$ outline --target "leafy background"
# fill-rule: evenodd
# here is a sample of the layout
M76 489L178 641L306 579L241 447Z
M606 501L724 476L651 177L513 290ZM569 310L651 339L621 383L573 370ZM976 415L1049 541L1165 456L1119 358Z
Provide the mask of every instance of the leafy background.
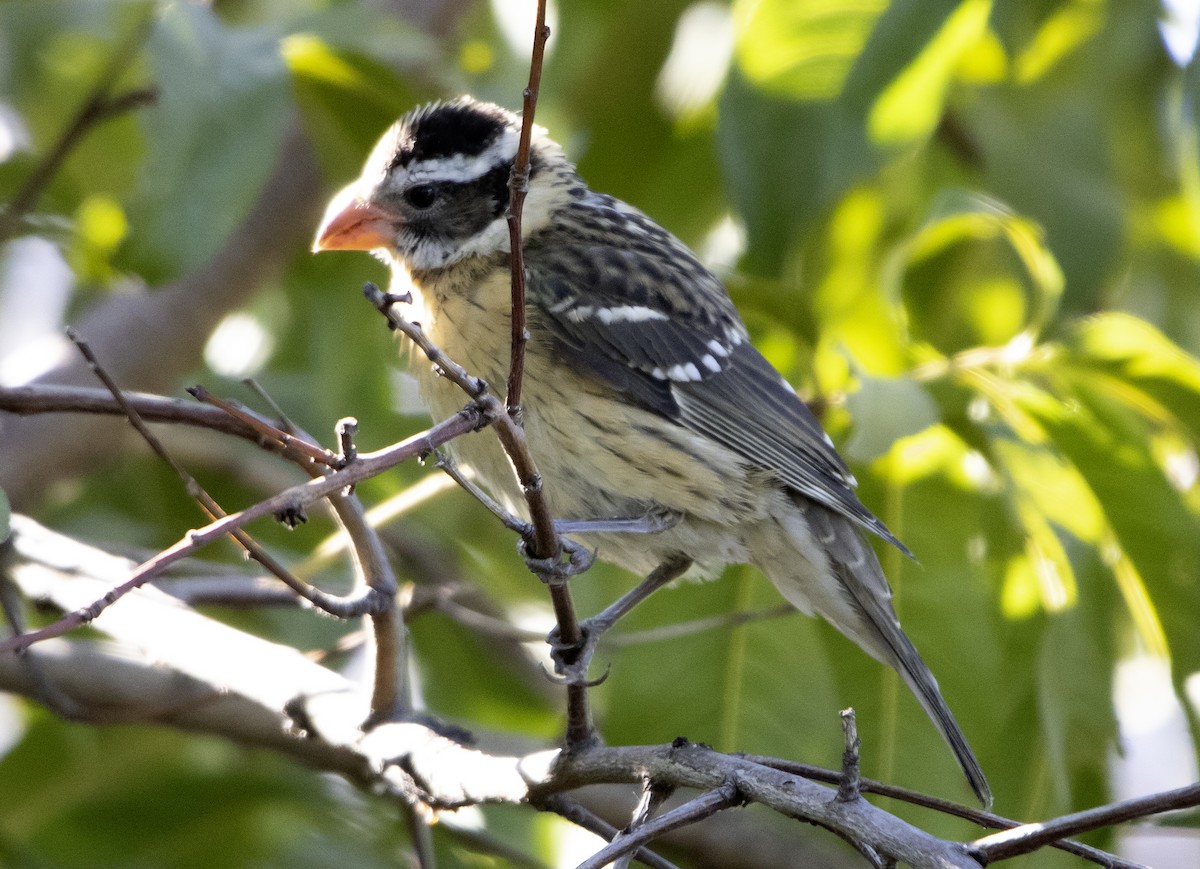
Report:
M1188 50L1168 51L1157 3L868 1L837 9L813 0L643 3L580 0L558 7L538 114L592 185L644 208L721 270L762 351L824 411L826 424L858 474L864 500L909 544L919 562L883 552L905 626L931 665L991 779L999 812L1033 820L1100 803L1114 796L1113 757L1132 744L1119 738L1113 684L1119 661L1135 659L1163 678L1165 692L1140 702L1194 728L1200 665L1200 494L1196 446L1200 433L1200 188L1196 120L1200 76ZM157 102L97 126L68 157L21 231L52 240L75 276L68 320L122 295L152 293L202 267L229 242L279 161L296 159L296 127L313 147L327 194L352 176L380 130L417 101L464 92L517 107L526 74L527 3L138 2L46 0L0 4L0 107L18 145L0 161L0 202L11 199L140 21L153 20L119 85L157 87ZM268 755L166 731L64 724L31 705L16 704L0 769L0 862L16 866L395 866L406 836L386 806ZM625 641L600 652L613 674L595 694L603 732L612 743L662 743L682 734L718 747L837 765L841 744L837 709L857 708L867 775L966 799L953 759L900 682L822 624L794 615L666 637L642 631L723 613L775 609L776 594L753 570L732 568L720 582L665 590L628 619ZM360 419L362 449L374 449L425 426L379 319L357 296L362 280L386 277L366 256L310 256L298 238L282 269L222 320L203 357L185 362L173 391L190 382L251 401L237 378L252 373L303 428L324 433L344 414ZM57 528L122 549L167 546L198 519L170 474L137 448L110 452L89 474L56 477L12 505ZM489 656L488 639L433 615L414 623L421 687L432 711L473 728L553 739L563 720L557 696ZM526 625L548 625L545 594L512 553L512 540L460 492L450 492L410 512L391 530L398 547L435 552ZM209 442L185 444L189 464L227 507L265 496L280 478L267 458ZM556 822L511 811L486 811L488 830L553 864L566 839ZM221 614L304 648L331 649L344 629L299 613ZM575 585L581 610L593 612L630 585L631 577L600 566ZM316 518L301 532L257 531L278 552L300 564L331 526ZM361 487L368 501L381 501L434 471L413 466ZM1174 746L1159 788L1195 779L1194 746L1186 739ZM493 865L448 831L438 830L443 865ZM19 323L34 289L7 281L4 317ZM938 834L969 837L971 827L912 811L910 818ZM10 328L0 358L33 352ZM1036 866L1071 865L1062 855L1039 854Z

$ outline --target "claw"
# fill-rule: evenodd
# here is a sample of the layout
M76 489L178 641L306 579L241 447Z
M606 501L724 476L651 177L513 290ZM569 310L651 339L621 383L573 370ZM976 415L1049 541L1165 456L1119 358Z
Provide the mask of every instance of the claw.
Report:
M594 561L596 553L566 538L560 538L561 552L558 557L546 558L539 558L530 554L530 540L524 536L518 541L517 550L530 570L547 584L564 582L574 576L586 571Z
M577 685L587 688L597 687L605 682L611 673L611 663L601 676L590 680L575 673L573 666L567 673L549 673L544 666L540 667L542 673L552 683L560 685Z

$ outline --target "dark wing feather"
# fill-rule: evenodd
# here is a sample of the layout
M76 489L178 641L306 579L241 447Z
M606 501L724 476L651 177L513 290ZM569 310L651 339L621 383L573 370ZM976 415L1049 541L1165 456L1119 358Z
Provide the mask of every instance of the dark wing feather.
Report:
M746 330L719 280L700 264L687 248L643 215L605 196L569 206L591 210L567 224L577 228L544 245L535 240L526 246L529 295L560 352L573 367L588 370L636 402L735 451L758 466L773 471L785 486L838 512L908 553L907 549L864 507L853 491L853 478L811 412L772 366L748 341ZM586 295L572 293L574 287L584 288Z

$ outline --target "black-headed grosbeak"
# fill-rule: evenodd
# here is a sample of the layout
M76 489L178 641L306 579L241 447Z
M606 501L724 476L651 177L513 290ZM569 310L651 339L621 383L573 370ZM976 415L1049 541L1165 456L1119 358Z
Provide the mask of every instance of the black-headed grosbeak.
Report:
M986 779L927 666L901 629L879 562L860 528L908 551L856 497L854 479L818 422L784 379L756 349L722 284L685 245L643 213L621 201L589 189L557 144L538 128L533 137L529 191L522 213L529 327L523 402L527 437L558 518L592 519L666 514L678 521L657 534L583 534L602 558L644 575L671 559L690 558L703 576L732 563L753 563L803 613L818 613L872 656L897 669L954 751L974 791L986 805L992 799ZM359 178L334 197L318 233L315 250L372 250L391 266L394 292L411 292L415 315L431 339L471 373L495 385L506 382L510 355L509 177L519 138L520 119L502 107L462 98L414 109L392 126L374 148ZM475 435L454 442L455 455L498 498L519 513L524 505L512 469L494 437ZM426 366L416 366L424 395L435 417L450 416L462 405L462 394Z

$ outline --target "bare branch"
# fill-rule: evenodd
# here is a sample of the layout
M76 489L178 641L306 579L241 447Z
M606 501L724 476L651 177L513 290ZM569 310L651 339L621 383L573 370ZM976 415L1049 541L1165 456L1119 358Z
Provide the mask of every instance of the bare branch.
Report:
M108 390L86 386L38 383L30 385L12 387L0 386L0 411L22 416L56 413L121 415L125 412ZM249 424L216 407L204 407L188 400L138 392L123 391L124 400L145 419L152 422L190 425L228 434L258 443L261 439Z
M86 607L73 611L49 626L0 642L0 652L20 650L48 638L60 636L68 631L92 621L112 603L160 574L165 568L254 519L303 507L419 455L426 455L442 443L476 428L483 417L477 410L467 409L456 416L404 441L376 452L363 455L355 463L340 471L291 488L241 511L224 517L188 534L178 542L142 564L126 580ZM362 614L361 609L345 615Z
M26 413L66 410L125 414L148 442L182 476L189 491L199 497L212 520L227 515L171 457L141 418L201 425L251 440L262 446L275 446L308 473L315 475L317 469L334 463L334 457L310 441L277 428L248 411L211 396L202 386L189 390L198 400L211 404L212 408L172 399L121 392L98 364L89 346L85 355L109 388L109 396L99 396L94 389L40 385L0 391L0 407ZM390 613L397 585L378 538L357 502L335 493L329 496L334 512L351 542L356 568L364 582L356 592L344 597L327 593L299 579L236 527L230 533L252 557L287 585L291 592L315 607L337 617L348 618L368 613L376 622L376 660L372 720L388 720L407 708L402 685L407 659L404 622ZM251 597L262 604L263 591L254 588ZM222 588L218 593L227 600L231 590ZM244 606L250 598L241 593L239 600Z
M905 788L861 777L859 784L861 792L873 793L970 821L984 828L1011 829L1021 825L1017 821L972 807L945 800ZM745 759L776 769L792 773L814 781L837 784L841 781L843 773L799 762L757 755L746 754ZM1139 864L1127 861L1099 849L1065 838L1049 843L1051 847L1065 851L1110 869L1146 869Z
M554 813L606 840L611 841L619 834L618 829L575 800L561 795L553 795L545 800L538 808ZM633 851L635 858L652 869L679 869L672 863L643 847Z
M290 448L304 455L312 462L332 467L340 466L338 459L329 452L310 440L296 436L293 431L286 431L254 414L232 402L221 399L213 395L202 385L195 385L186 390L198 401L218 408L229 416L242 422L258 434L262 440L268 443L277 443L283 447Z
M387 319L390 328L405 335L433 362L441 374L464 390L482 409L513 465L531 515L532 535L524 540L531 551L526 564L546 583L550 593L560 638L565 646L579 646L585 638L567 584L569 578L590 566L590 560L580 559L578 547L567 546L556 532L548 501L542 487L542 480L520 424L491 393L486 382L471 375L429 340L419 325L396 315L394 304L405 302L405 298L383 293L373 284L367 283L363 289L364 294ZM567 744L586 744L595 739L586 693L587 685L578 680L571 680L566 684L568 713ZM570 556L565 564L562 559L564 551Z
M172 389L175 379L192 369L210 331L230 309L242 303L299 250L304 248L320 210L322 189L311 146L296 125L282 141L276 169L247 215L209 262L180 279L147 292L109 295L90 307L76 324L118 382L139 389ZM17 509L41 498L55 480L95 469L98 462L116 458L124 427L111 420L87 419L68 427L52 419L18 419L6 416L0 424L0 483ZM40 378L39 384L81 384L91 381L85 366L71 361Z
M502 755L467 748L415 722L384 724L365 735L361 729L363 698L353 685L293 650L260 640L196 614L148 588L96 626L137 646L139 658L128 652L116 657L92 644L49 643L31 650L55 685L85 710L115 712L134 721L140 709L150 720L227 736L242 743L271 746L319 768L338 771L380 794L437 809L491 802L524 803L566 813L561 794L590 784L655 782L664 786L713 792L734 781L738 801L758 802L786 815L820 825L878 855L881 861L899 860L917 867L980 867L969 849L983 847L989 861L1002 852L986 839L968 846L936 839L861 800L839 803L834 791L746 758L726 755L681 740L670 746L592 747ZM19 559L37 558L40 550L53 566L18 562L12 576L27 596L69 608L132 569L130 563L82 546L16 516L14 542ZM1132 801L1044 825L1082 829L1196 803L1200 784L1152 799ZM0 687L38 696L36 685L18 657L0 654ZM284 705L301 711L306 739L288 731ZM1114 857L1105 866L1133 866ZM1020 848L1032 849L1023 837Z
M1181 788L1115 803L1075 813L1044 822L1025 824L978 839L970 845L972 853L982 862L991 863L1029 853L1069 836L1161 813L1200 805L1200 782Z
M620 835L610 844L579 865L578 869L601 869L617 858L636 849L661 834L676 828L702 821L722 810L739 804L738 789L733 783L727 783L660 816L641 825L627 834Z
M134 407L126 401L119 387L100 363L89 345L75 330L68 328L67 335L85 358L90 368L101 381L124 412L133 427L152 449L172 470L183 483L187 492L198 504L210 522L228 515L225 511L184 467L172 457L163 444L144 422ZM268 553L242 529L234 529L229 535L247 555L301 596L317 607L328 610L326 603L343 610L347 605L346 601L334 599L294 577L287 568ZM375 602L360 601L359 605L370 608Z
M532 134L545 48L550 32L546 22L546 0L537 0L529 80L523 94L523 111L518 146L509 180L510 200L507 216L510 244L511 288L512 303L510 315L511 337L510 369L507 386L505 424L496 426L497 436L512 461L527 501L532 523L531 554L544 565L557 565L561 556L560 540L554 529L549 500L526 444L521 419L521 392L524 370L525 346L529 337L526 324L522 210L528 187ZM583 744L595 738L584 684L570 683L567 687L568 726L567 735L568 744ZM565 579L547 582L561 638L570 645L581 643L584 638ZM529 567L537 572L538 566L531 562Z

